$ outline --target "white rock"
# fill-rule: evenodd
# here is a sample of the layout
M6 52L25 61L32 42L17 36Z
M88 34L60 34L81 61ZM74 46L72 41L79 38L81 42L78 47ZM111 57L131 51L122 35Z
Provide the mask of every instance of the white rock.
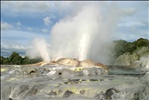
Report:
M89 71L85 69L82 71L84 76L88 76L89 75Z
M54 71L51 71L45 75L50 76L51 76L55 74L56 73L55 69Z

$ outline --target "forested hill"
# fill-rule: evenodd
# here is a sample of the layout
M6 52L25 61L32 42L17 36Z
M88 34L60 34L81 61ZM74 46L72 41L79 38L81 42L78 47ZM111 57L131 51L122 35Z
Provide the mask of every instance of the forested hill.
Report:
M138 60L142 57L144 56L148 56L149 54L149 40L147 39L145 39L141 38L133 42L128 42L124 40L120 40L114 41L115 46L112 52L111 58L111 62L112 64L116 64L118 65L120 64L129 65L133 62ZM2 55L1 58L0 64L29 64L36 63L42 61L42 59L41 58L31 59L29 57L25 56L24 58L20 56L17 52L13 52L9 57L5 58Z

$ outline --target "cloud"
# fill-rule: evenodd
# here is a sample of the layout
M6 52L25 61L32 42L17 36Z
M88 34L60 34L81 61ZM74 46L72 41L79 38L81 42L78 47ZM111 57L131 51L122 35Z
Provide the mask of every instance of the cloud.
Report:
M27 31L14 30L10 29L11 30L3 31L2 29L1 34L2 34L1 37L1 55L6 57L10 56L10 55L13 51L17 52L23 56L26 55L26 49L30 48L30 44L33 39L37 37L40 37L46 39L47 37L47 35L39 33L38 33Z
M47 25L52 24L52 20L56 18L53 14L44 18L43 19L45 25Z
M126 33L122 32L124 33L117 33L117 36L116 34L115 39L120 39L128 41L134 41L140 38L143 38L148 39L149 38L148 33L149 32L136 33L128 32L130 33Z
M43 12L44 12L48 10L48 9L52 7L52 2L48 2L36 1L29 1L31 2L25 1L8 1L10 2L6 1L2 1L2 9L7 10L8 10L13 13L17 13L24 12L33 13L40 12L38 13Z
M21 26L22 25L21 22L17 22L16 24L17 26Z
M41 31L45 33L49 31L46 29L42 29L43 30Z
M1 35L1 40L4 41L11 40L12 42L17 41L21 43L25 43L23 42L27 43L36 37L40 37L47 38L47 34L43 34L35 32L18 30L9 30L5 31L1 31L2 37Z
M136 14L136 8L126 8L122 10L126 13L124 14L126 14L130 16L134 14L135 12Z
M16 43L13 42L12 44L12 41L10 41L4 42L4 40L1 44L1 55L5 57L6 57L10 56L12 52L17 52L22 56L24 56L27 48L28 48L28 47L15 42Z
M52 23L49 17L47 17L43 18L43 20L45 25L50 25L48 24Z
M1 30L8 30L12 28L14 27L6 22L1 22Z
M29 27L28 26L27 30L32 31L33 29Z
M122 27L123 26L129 27L138 26L145 26L145 24L141 22L132 22L128 21L130 22L119 23L118 26Z
M46 16L50 14L51 16L51 14L55 14L61 16L68 14L70 14L73 10L77 8L79 9L81 7L82 3L86 3L85 2L75 1L77 2L69 1L2 1L1 4L2 2L1 10L2 8L2 13L7 16L11 16L10 15L14 17L15 15L15 17L20 16L25 16L34 17L42 15ZM81 2L81 6L80 4Z
M22 29L19 27L22 26L21 22L17 22L16 25L16 29L18 30Z

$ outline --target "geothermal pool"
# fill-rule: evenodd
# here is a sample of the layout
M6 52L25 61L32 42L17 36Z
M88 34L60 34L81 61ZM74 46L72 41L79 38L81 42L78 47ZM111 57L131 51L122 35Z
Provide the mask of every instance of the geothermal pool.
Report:
M109 66L109 74L98 74L100 73L98 68L84 68L84 69L71 67L59 66L46 65L42 66L33 66L13 65L1 65L1 100L56 100L148 100L149 96L149 72L143 73L133 69L115 68L119 66ZM83 73L84 70L89 71L88 75Z

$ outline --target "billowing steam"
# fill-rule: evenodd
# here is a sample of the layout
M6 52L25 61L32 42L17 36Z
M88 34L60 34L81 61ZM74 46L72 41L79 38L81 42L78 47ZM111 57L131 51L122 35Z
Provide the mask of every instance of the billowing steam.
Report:
M93 4L87 4L85 5L84 5L71 16L62 19L53 26L51 32L51 43L48 43L51 45L50 50L50 58L49 57L49 52L46 43L43 39L36 39L33 43L33 48L32 55L40 55L44 60L45 61L49 61L50 59L66 58L75 58L79 60L91 59L92 60L104 63L108 63L109 59L110 50L109 43L112 39L112 35L113 31L116 26L121 14L119 10L115 7L114 6L112 10L110 7L107 11L109 13L104 13L104 10L101 11L99 5Z
M37 38L33 40L32 44L32 48L29 48L31 49L27 52L29 56L33 58L37 57L41 57L44 61L45 62L49 62L50 61L49 52L48 46L46 42L43 38Z
M109 48L108 44L112 39L112 34L113 30L116 26L118 20L120 16L119 17L120 12L115 9L111 9L113 10L109 11L108 15L104 14L103 13L97 5L85 5L87 6L83 6L81 10L74 15L75 16L68 17L55 24L52 29L51 33L52 35L51 39L52 39L51 48L53 52L51 56L51 58L58 58L65 57L72 58L76 58L80 60L91 59L95 61L99 61L103 63L107 63L109 59L109 54L111 50L110 49L112 48Z
M140 58L140 60L142 64L143 67L145 67L145 69L149 71L149 55L145 56L144 56Z

